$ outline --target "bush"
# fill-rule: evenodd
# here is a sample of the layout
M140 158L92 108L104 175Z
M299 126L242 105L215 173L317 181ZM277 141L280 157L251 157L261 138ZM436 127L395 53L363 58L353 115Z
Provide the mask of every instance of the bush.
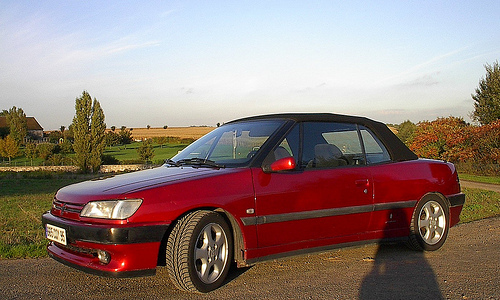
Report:
M111 155L103 155L101 160L103 165L119 165L120 163L120 161L113 156Z
M475 163L479 165L492 164L500 164L500 120L483 126L473 126L466 123L461 118L449 117L447 118L440 118L431 122L422 122L418 123L411 143L409 147L420 157L450 161L455 163L462 162L468 162Z

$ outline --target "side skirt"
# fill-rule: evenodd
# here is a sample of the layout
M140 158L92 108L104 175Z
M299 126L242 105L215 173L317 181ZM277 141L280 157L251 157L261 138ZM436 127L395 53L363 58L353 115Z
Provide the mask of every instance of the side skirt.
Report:
M307 254L316 253L327 251L340 248L345 248L358 246L368 244L376 244L393 243L404 242L408 240L408 236L403 236L405 237L387 238L377 239L357 241L324 246L303 249L270 255L247 260L247 267L256 263L266 261L283 258L294 256L298 256Z

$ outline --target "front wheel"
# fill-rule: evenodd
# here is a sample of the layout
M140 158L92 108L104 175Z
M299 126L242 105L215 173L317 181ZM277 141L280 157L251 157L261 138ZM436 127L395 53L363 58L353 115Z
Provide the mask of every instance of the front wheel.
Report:
M233 243L230 229L223 217L218 213L211 211L195 211L183 217L174 227L168 239L166 252L167 256L167 267L170 278L177 288L187 291L198 292L208 292L217 288L222 285L229 271L231 265L233 252Z
M410 229L409 246L414 249L431 251L439 249L444 243L447 237L449 226L449 206L447 201L437 196L426 196L418 203L413 213Z

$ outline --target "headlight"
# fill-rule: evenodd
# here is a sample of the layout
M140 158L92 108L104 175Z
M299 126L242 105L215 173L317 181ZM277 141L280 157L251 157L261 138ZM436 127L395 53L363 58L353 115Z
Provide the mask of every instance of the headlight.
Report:
M80 214L81 217L99 218L110 219L124 219L128 218L134 214L140 206L142 202L142 199L128 199L126 200L117 200L95 201L90 202L85 205Z

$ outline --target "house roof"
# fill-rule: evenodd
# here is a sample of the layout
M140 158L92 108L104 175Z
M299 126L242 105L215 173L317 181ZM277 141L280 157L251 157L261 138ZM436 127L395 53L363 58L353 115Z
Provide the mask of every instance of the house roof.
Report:
M27 130L43 130L43 129L36 119L33 117L27 117ZM7 118L4 116L0 116L0 128L9 127L9 126L7 123Z

